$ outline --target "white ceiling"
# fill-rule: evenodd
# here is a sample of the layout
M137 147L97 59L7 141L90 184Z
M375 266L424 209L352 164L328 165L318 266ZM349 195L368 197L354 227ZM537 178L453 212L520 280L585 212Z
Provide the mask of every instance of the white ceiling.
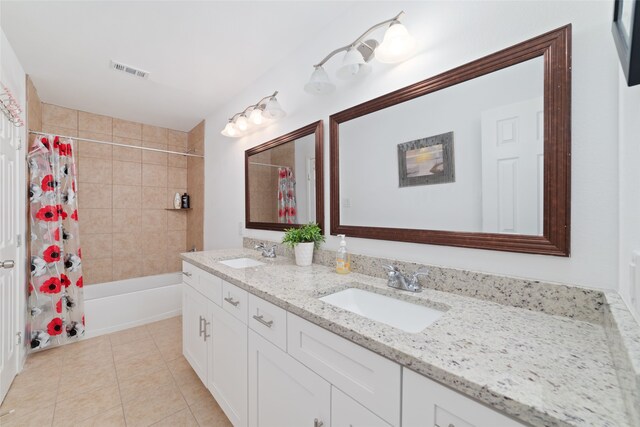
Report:
M68 1L1 1L0 23L27 74L31 75L42 101L80 110L186 131L208 116L349 7L351 2L214 1L206 2L184 1ZM148 71L150 75L148 81L111 70L109 64L111 59ZM256 93L256 101L267 94Z

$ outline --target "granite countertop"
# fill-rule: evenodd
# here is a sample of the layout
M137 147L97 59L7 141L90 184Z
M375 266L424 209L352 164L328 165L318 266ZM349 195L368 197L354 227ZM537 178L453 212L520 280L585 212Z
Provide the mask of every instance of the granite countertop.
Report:
M630 426L604 327L596 324L519 308L431 289L415 294L388 288L385 280L356 273L338 275L330 268L315 264L309 267L297 267L290 258L265 259L249 249L230 249L182 254L184 260L284 309L331 331L364 347L478 400L523 422L538 426ZM322 302L317 298L348 287L357 287L446 310L445 314L436 322L417 334L408 333ZM266 265L236 270L218 261L246 257L263 261Z

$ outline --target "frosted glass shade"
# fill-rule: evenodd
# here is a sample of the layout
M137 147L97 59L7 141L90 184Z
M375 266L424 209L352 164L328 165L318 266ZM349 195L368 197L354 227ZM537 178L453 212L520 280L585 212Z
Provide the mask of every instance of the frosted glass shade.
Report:
M266 118L271 119L278 119L286 116L286 112L282 109L279 103L275 97L270 98L265 107L263 114Z
M392 25L387 29L382 42L375 51L375 56L380 62L387 63L394 63L401 62L409 58L414 52L416 45L415 39L410 35L405 26L400 23L397 23Z
M240 136L239 133L232 122L228 122L225 126L221 133L223 135L229 137L236 137Z
M330 93L335 90L335 86L330 80L325 70L321 67L316 67L311 76L309 80L305 85L304 88L306 92L316 95L321 95Z
M249 120L252 124L256 125L260 125L264 123L264 119L261 108L254 108L251 112L249 116Z
M354 79L362 76L366 74L370 71L370 65L366 63L361 53L356 48L350 48L345 55L341 67L337 70L336 74L338 78L346 80Z

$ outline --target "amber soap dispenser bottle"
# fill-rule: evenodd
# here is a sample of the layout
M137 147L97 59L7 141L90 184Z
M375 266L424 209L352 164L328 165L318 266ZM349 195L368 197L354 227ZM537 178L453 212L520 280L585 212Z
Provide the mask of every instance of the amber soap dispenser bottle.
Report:
M338 235L341 239L340 245L336 255L336 272L340 274L346 274L350 272L350 255L347 250L346 244L345 235Z

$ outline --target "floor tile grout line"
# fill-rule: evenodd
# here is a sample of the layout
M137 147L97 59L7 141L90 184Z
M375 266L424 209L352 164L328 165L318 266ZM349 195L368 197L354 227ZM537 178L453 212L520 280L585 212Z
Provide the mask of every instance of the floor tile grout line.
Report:
M127 422L126 415L124 409L124 403L122 399L122 394L120 384L120 380L117 368L116 366L115 357L113 353L113 343L111 340L111 336L108 336L110 345L112 361L113 361L115 373L116 375L116 381L122 410L122 414L125 425L125 427L127 426Z

